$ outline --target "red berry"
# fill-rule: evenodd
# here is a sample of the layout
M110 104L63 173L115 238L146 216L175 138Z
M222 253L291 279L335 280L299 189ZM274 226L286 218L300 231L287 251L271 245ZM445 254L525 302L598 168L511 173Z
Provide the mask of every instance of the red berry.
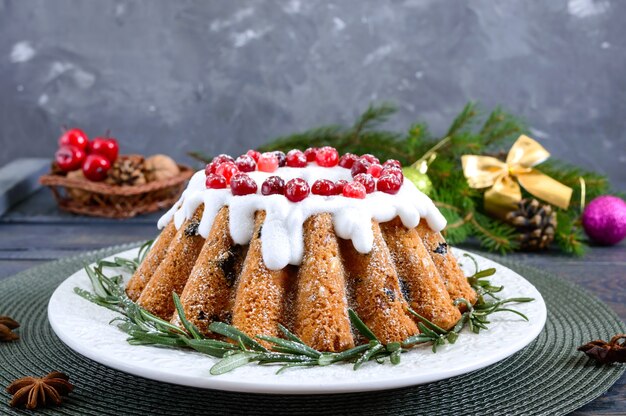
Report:
M220 154L212 159L212 162L219 164L227 162L233 162L234 164L234 160L230 155L224 154Z
M226 188L227 184L227 182L224 176L216 174L210 173L212 174L207 175L206 182L205 181L206 187L206 188L211 189L221 189Z
M341 195L344 187L348 182L345 180L339 180L335 182L335 195Z
M370 154L365 154L360 157L360 158L366 160L372 164L376 163L379 164L380 164L380 162L378 158Z
M264 195L271 195L275 194L279 195L283 195L285 186L284 180L278 176L271 176L264 181L262 185L261 192Z
M310 191L308 183L304 179L300 178L294 178L287 182L285 189L285 195L287 199L293 202L298 202L304 199L308 196Z
M220 165L219 164L214 162L210 162L210 163L206 165L205 170L205 175L208 176L209 174L213 174L216 172L216 168Z
M367 173L362 173L354 176L354 181L361 183L365 188L368 194L374 192L376 185L375 181L372 175L371 175Z
M278 159L275 154L269 152L261 154L257 163L258 170L265 172L273 172L277 169L279 164Z
M326 167L332 167L337 165L339 158L338 151L334 148L329 146L325 146L316 150L316 161L319 166Z
M392 194L396 194L400 189L402 185L402 181L395 175L391 174L387 174L382 176L378 179L377 186L377 190L385 193Z
M379 164L373 164L369 166L366 172L367 173L371 175L375 178L378 178L381 174L381 172L383 168L383 166Z
M360 199L364 199L366 196L366 192L365 188L362 183L356 182L348 182L343 188L342 192L345 197Z
M314 182L311 188L311 193L318 195L327 196L336 195L335 183L330 180L322 179Z
M365 173L367 173L367 170L371 164L370 162L364 159L358 159L353 164L351 169L351 173L353 177L358 174Z
M86 158L83 164L82 169L84 176L88 179L92 181L101 181L105 179L111 166L111 162L105 157L101 155L97 154L89 154Z
M224 162L220 164L219 164L215 170L215 173L224 177L226 181L227 182L231 182L230 181L233 176L234 175L239 172L239 171L236 165L232 162Z
M254 159L250 156L246 154L238 157L235 162L235 164L239 170L239 171L244 172L251 172L256 170L256 163Z
M394 166L386 166L388 167L384 167L381 173L381 176L388 175L390 174L396 176L402 183L404 180L403 171L399 168Z
M116 140L112 138L108 138L98 137L93 140L89 145L89 154L100 155L104 157L112 163L116 160L119 152L119 148L118 144Z
M290 167L294 167L301 168L307 166L307 158L305 154L301 151L297 149L293 149L287 153L286 158L286 165Z
M73 128L65 131L61 136L58 143L60 147L67 146L74 146L86 152L89 141L87 136L82 130L77 128Z
M339 166L345 168L350 169L353 165L355 161L359 158L357 155L350 153L345 153L340 159L338 163Z
M73 146L62 146L56 151L55 156L55 160L60 169L66 172L76 170L80 168L84 161L86 157L85 151L77 147Z
M316 153L318 149L316 148L307 148L304 153L306 157L308 162L314 162L316 159Z
M252 157L255 161L256 162L258 162L258 160L261 154L258 151L250 149L250 150L247 151L246 154Z
M237 173L231 178L230 183L231 191L233 195L238 196L252 194L256 193L257 189L257 185L255 181L251 177L244 173Z
M403 168L402 167L401 163L397 160L393 159L390 159L385 162L384 162L382 166L384 167L391 166L395 166L399 168Z
M278 161L278 166L280 167L284 167L286 163L286 156L284 152L280 151L273 151L274 155L277 157Z

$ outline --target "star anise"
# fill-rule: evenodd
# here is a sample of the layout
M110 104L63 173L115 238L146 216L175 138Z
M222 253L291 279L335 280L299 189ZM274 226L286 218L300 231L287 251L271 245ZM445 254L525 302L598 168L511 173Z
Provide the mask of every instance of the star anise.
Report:
M18 322L7 316L0 316L0 342L6 342L13 341L19 339L18 335L12 332L12 331L20 326Z
M602 363L607 364L618 362L621 363L626 363L626 334L617 334L608 342L601 340L596 340L578 347L578 350L583 352L590 357Z
M69 376L57 371L54 371L42 378L28 377L21 378L10 384L7 388L7 392L13 395L13 397L9 404L13 407L17 407L24 406L30 410L46 406L52 403L58 406L62 403L62 397L70 393L74 389L73 385L69 383Z

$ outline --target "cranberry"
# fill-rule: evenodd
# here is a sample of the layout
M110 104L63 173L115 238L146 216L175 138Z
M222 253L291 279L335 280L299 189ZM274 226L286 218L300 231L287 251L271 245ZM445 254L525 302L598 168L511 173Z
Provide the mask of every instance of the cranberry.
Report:
M364 159L358 159L353 164L351 169L351 173L353 177L358 174L367 172L367 170L371 164L370 162Z
M83 164L82 169L84 176L88 179L92 181L100 181L104 180L107 176L108 172L111 167L111 162L105 157L101 155L97 154L89 154L86 158Z
M65 131L59 139L59 147L68 146L73 146L78 148L86 152L89 141L87 136L82 130L77 128L73 128Z
M116 140L112 138L106 138L98 137L93 140L89 145L89 154L95 154L103 156L112 163L116 160L119 152L119 148L118 144Z
M338 163L339 166L345 168L350 169L353 165L355 161L359 158L357 155L350 153L345 153L340 159Z
M393 159L390 159L385 162L384 162L382 166L385 167L390 166L394 166L399 168L403 168L402 167L401 163L397 160Z
M342 192L345 197L360 199L364 199L366 196L366 192L365 188L362 183L356 182L348 182L343 188Z
M287 153L286 160L286 165L290 167L294 167L301 168L307 166L307 158L305 154L301 151L296 149L293 149Z
M378 178L381 174L383 167L382 165L378 164L373 164L369 166L366 172L367 173L371 175L375 178Z
M206 188L211 189L221 189L226 188L227 184L227 182L224 176L212 173L208 175L207 174L206 183L205 181L206 187Z
M211 162L205 166L205 175L208 176L209 174L213 174L215 173L217 168L219 165L219 164L215 162Z
M277 157L278 161L278 166L280 167L284 167L286 163L286 156L284 152L280 151L273 151L274 155Z
M284 195L284 190L285 184L283 179L278 176L271 176L266 179L263 183L261 189L261 193L264 195L273 195L275 194L280 195Z
M220 164L219 164L215 170L215 173L224 177L227 182L231 182L230 181L233 176L234 175L239 172L239 171L235 163L231 162L224 162Z
M246 152L247 155L252 157L255 161L256 162L258 162L258 160L261 154L257 151L251 149Z
M55 156L55 160L60 169L66 172L75 170L79 169L82 165L86 157L85 151L80 148L73 146L62 146L56 151Z
M229 155L225 154L220 154L212 159L212 162L219 164L227 162L231 162L234 163L234 159Z
M257 189L257 184L251 177L244 173L237 173L231 178L230 183L231 191L233 195L238 196L247 195L256 193Z
M311 193L318 195L327 196L336 195L335 183L330 180L322 179L314 182L311 189Z
M285 189L285 195L287 199L293 202L298 202L304 199L308 196L310 191L308 183L304 179L300 178L294 178L287 182Z
M378 179L377 186L377 190L385 193L392 194L396 194L400 189L402 185L402 181L395 175L391 174L387 174L382 176Z
M267 152L269 153L263 153L259 158L257 165L259 171L268 172L273 172L277 169L279 164L278 159L275 154Z
M384 167L381 173L381 177L382 176L390 174L396 176L402 183L404 179L402 169L398 168L394 166L386 166L388 167Z
M354 181L361 183L365 188L368 194L374 192L376 185L375 181L372 175L371 175L367 173L362 173L354 176Z
M378 158L370 154L365 154L360 157L360 158L366 160L370 163L372 164L377 163L375 164L380 164L380 162Z
M339 180L335 182L335 195L341 195L344 187L348 182L345 180Z
M307 148L304 153L306 157L308 162L314 162L316 159L316 153L318 149L316 148Z
M239 170L239 171L244 172L251 172L256 170L256 163L254 159L250 156L246 154L238 157L235 162L235 164Z
M318 165L324 167L332 167L337 165L339 158L338 151L334 148L329 146L325 146L316 150L316 157L315 159Z

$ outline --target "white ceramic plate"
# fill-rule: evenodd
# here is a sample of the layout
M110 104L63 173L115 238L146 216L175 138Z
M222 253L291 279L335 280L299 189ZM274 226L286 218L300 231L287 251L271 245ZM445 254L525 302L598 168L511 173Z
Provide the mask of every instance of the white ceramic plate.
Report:
M92 303L75 294L73 288L78 287L92 291L91 284L83 269L67 278L55 291L49 302L48 315L52 328L62 341L78 353L104 365L138 376L165 382L203 388L245 392L287 394L311 394L353 392L389 389L432 382L467 373L500 361L520 350L536 338L543 328L546 318L546 306L539 292L523 277L509 269L473 253L481 269L496 267L498 272L490 278L494 284L506 286L501 297L534 297L533 303L515 304L515 308L528 316L529 323L514 314L500 313L492 315L489 330L476 335L465 329L455 344L442 346L434 354L428 346L416 348L403 355L399 365L368 363L355 372L350 364L340 364L316 368L290 369L276 376L277 367L251 364L219 376L210 375L209 370L217 359L191 351L145 346L131 346L126 341L127 335L109 323L117 314ZM453 249L466 273L473 273L473 265L469 259L461 256L464 251ZM128 258L136 257L137 248L116 255Z

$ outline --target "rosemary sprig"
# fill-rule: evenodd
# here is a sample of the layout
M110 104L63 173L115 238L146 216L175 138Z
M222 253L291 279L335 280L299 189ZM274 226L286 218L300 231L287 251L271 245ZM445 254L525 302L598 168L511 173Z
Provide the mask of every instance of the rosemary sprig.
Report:
M436 325L410 308L407 309L418 321L420 333L409 337L402 342L382 343L352 308L347 311L353 328L369 342L338 353L322 352L310 347L284 326L278 325L283 337L260 335L251 337L233 326L222 322L214 322L209 325L211 334L220 335L226 340L219 340L205 337L186 317L178 295L172 294L174 303L181 322L181 328L148 312L129 299L125 292L122 274L108 276L103 269L124 270L131 273L135 271L145 256L152 242L148 242L140 248L137 258L131 260L115 257L113 261L99 260L94 267L85 267L92 285L94 293L78 288L74 289L77 294L94 303L112 310L122 315L110 321L117 324L118 328L129 335L127 341L133 345L155 345L173 348L190 348L200 353L221 359L209 370L212 375L223 374L250 363L262 365L280 365L277 374L289 368L323 366L339 363L352 363L354 371L371 360L382 364L388 359L394 366L400 363L401 354L418 344L430 343L434 353L440 345L455 343L464 326L477 333L488 328L488 315L499 312L510 312L528 320L521 312L505 307L506 304L532 301L532 298L513 298L501 300L494 295L503 288L490 284L485 278L494 274L496 269L479 270L477 262L470 256L476 267L475 273L467 279L479 294L479 298L475 306L464 299L456 299L455 306L464 303L467 309L455 326L448 331ZM490 295L495 301L486 302L484 295Z

